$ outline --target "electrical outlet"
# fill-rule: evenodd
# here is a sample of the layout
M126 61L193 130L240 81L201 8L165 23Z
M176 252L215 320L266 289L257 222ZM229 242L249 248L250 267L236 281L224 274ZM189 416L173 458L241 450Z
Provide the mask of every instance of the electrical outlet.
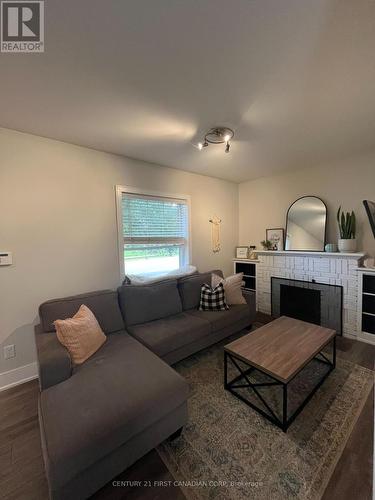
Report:
M5 346L4 347L3 349L4 353L4 358L7 359L14 358L16 355L15 349L15 345L13 344Z

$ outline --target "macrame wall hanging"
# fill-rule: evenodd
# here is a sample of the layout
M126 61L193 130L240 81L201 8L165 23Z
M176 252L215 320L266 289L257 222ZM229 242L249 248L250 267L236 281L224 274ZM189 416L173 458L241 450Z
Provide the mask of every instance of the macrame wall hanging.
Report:
M221 219L216 216L213 216L209 221L211 224L211 233L212 249L213 253L217 253L220 252L221 248L220 235L220 229Z

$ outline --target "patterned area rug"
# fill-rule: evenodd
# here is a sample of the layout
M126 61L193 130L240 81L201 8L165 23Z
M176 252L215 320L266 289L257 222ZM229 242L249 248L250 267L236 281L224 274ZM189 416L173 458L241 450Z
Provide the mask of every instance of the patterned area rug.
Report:
M226 340L177 364L175 368L190 384L191 392L189 403L189 422L180 438L164 443L157 449L161 457L188 499L238 499L281 500L294 498L310 500L321 498L329 479L373 385L373 372L357 365L338 358L336 367L289 428L286 434L223 388L223 346L230 342ZM293 399L297 400L320 368L316 366L308 369L295 385ZM277 411L278 398L275 393L271 398Z

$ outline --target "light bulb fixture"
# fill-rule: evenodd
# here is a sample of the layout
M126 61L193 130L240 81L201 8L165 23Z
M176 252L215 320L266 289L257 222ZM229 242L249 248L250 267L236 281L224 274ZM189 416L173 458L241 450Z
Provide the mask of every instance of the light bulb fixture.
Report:
M225 152L228 153L230 152L231 141L234 136L234 131L227 127L213 127L205 134L203 143L201 142L198 143L198 149L201 150L211 144L225 144Z

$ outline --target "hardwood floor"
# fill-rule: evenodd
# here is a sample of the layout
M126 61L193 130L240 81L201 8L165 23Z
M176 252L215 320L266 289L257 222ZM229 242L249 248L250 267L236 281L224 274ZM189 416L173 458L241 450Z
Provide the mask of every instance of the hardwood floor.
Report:
M48 500L48 495L41 451L37 412L38 383L33 381L0 393L0 499L9 500ZM370 500L372 496L372 484L374 404L374 392L369 397L347 443L340 459L333 473L322 500ZM183 500L184 496L178 487L156 487L136 486L137 482L149 481L153 482L174 480L159 457L156 451L152 451L115 479L126 481L128 486L114 487L110 483L91 498L95 500L119 500L125 498L129 500ZM337 356L346 359L370 369L374 369L375 346L338 337L337 348Z
M10 500L40 500L48 498L47 488L42 458L37 413L37 406L38 386L37 381L33 381L0 393L0 498Z

